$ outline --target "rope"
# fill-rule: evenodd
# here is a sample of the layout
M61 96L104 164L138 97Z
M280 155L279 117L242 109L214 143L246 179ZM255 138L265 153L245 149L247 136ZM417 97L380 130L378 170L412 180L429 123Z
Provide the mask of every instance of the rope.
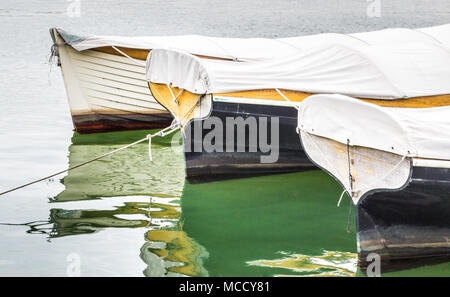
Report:
M350 189L352 193L352 197L354 193L353 190L353 177L351 173L351 169L350 152L350 141L351 140L347 139L347 153L348 165L349 181Z
M349 199L349 211L348 215L347 228L347 233L350 233L351 229L350 231L351 223L352 207L352 199Z
M172 89L169 84L166 84L167 87L172 96L172 97L175 102L175 98L176 98L174 94Z
M112 46L113 50L114 49L125 57L132 61L135 64L139 66L144 66L145 68L146 64L147 63L139 61L131 57L122 51L117 48L118 47Z
M89 160L82 163L61 171L55 173L50 175L16 187L0 193L0 196L17 190L28 186L48 179L58 175L69 171L83 166L106 157L128 148L145 141L149 139L149 155L150 161L152 161L151 148L151 138L156 136L160 136L162 137L172 133L181 127L177 121L170 126L165 128L158 132L154 134L149 134L144 138L129 144L114 150L97 157Z
M342 192L337 204L337 207L339 207L341 202L344 195L347 191L347 189L344 189L343 192ZM350 193L347 194L350 196Z
M223 51L225 52L225 54L229 56L233 61L240 62L241 60L237 57L235 56L226 49L223 47L218 43L214 40L207 36L204 36L204 38L205 38L212 43L213 43L219 48Z
M278 93L279 95L280 93L281 97L290 103L291 103L291 105L299 111L300 111L300 107L297 105L283 94L278 88L275 88L275 89Z
M343 197L344 193L347 192L351 202L352 198L352 197L354 193L353 188L353 178L351 174L350 152L350 141L351 140L347 139L347 152L348 164L349 180L350 188L350 192L344 187L345 188L343 192L342 192L337 204L337 207L339 207ZM325 159L325 156L324 157ZM347 229L348 231L348 228Z
M152 137L158 136L163 137L172 133L180 128L181 126L175 119L171 125L172 126L167 127L156 133L152 135L151 134L147 135L146 139L148 139L149 143L149 156L150 162L153 162L151 147L151 141Z
M179 104L178 99L181 95L183 93L184 89L181 89L177 95L174 99L174 102L178 105Z
M353 190L353 177L351 173L351 168L350 149L350 139L347 139L347 153L348 165L349 181L351 196L349 194L349 209L347 225L347 233L350 233L351 218L352 210L352 199L354 195L355 192Z

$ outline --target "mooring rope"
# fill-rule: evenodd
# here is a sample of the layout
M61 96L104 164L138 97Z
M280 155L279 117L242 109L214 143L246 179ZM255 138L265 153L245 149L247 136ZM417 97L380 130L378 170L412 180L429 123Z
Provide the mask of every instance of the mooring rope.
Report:
M139 66L144 66L145 68L146 64L147 63L139 61L131 57L122 51L117 48L118 47L112 46L112 48L122 55L130 60L134 63Z
M149 158L152 163L151 143L151 139L156 136L164 137L165 136L172 133L180 128L180 124L177 122L171 124L172 125L161 130L156 133L147 135L146 137L124 146L104 154L95 158L89 160L77 165L70 167L69 168L39 179L33 181L16 187L0 193L0 196L17 190L28 186L48 179L58 175L69 171L83 166L106 157L145 141L148 140L149 142Z

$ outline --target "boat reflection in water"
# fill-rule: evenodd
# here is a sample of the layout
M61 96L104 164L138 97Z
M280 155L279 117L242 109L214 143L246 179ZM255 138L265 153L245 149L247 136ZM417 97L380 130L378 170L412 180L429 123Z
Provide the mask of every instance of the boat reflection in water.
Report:
M356 249L354 232L346 233L348 208L335 206L340 193L337 183L321 171L316 171L196 184L186 183L182 151L173 152L170 144L171 138L153 140L154 165L148 161L146 144L138 145L98 162L73 170L61 180L66 189L51 200L53 207L50 212L50 225L43 224L50 238L101 232L106 229L112 230L140 228L146 241L135 244L146 267L142 273L147 276L240 276L307 275L354 275L356 270ZM145 130L84 135L74 134L69 157L70 167L145 136Z
M48 223L38 222L32 226L34 232L47 233L50 238L93 233L108 228L141 228L146 242L141 246L136 245L136 250L140 250L140 257L147 266L143 272L144 276L203 276L207 274L202 265L207 252L186 234L181 228L179 199L184 181L184 167L182 153L173 153L169 144L170 139L153 140L153 167L150 163L147 154L148 146L143 143L97 162L74 170L61 180L66 189L51 200L55 207L50 210L51 229ZM69 165L72 166L112 150L120 146L144 137L149 131L132 131L83 135L75 133L70 148Z
M168 139L155 139L153 146L154 165L150 164L147 155L147 144L141 144L105 159L69 172L61 181L66 189L50 201L51 208L48 221L27 222L28 233L46 234L50 243L69 252L81 246L88 246L80 251L83 256L83 275L112 275L102 267L120 267L116 274L126 273L149 276L352 276L361 274L357 267L356 238L354 228L354 216L350 217L350 232L346 232L348 220L348 206L337 208L336 204L341 192L339 185L324 172L319 170L197 184L185 183L185 171L181 146L173 152ZM84 135L74 134L68 162L72 166L145 136L146 131L109 133ZM443 270L450 271L446 264L421 270L409 270L405 274L441 275ZM98 261L88 262L97 257L103 258ZM92 247L88 241L95 243Z

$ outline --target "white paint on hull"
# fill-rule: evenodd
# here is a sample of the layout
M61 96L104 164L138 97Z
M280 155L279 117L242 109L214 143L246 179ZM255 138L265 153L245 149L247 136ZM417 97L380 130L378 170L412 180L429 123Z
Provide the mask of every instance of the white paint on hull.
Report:
M446 160L426 159L422 159L414 158L413 161L413 165L416 167L421 167L440 168L450 168L450 161Z
M385 189L386 190L394 190L399 189L409 182L411 170L411 159L396 154L375 149L357 146L348 146L331 139L310 134L304 131L300 131L302 144L304 150L313 162L325 170L341 183L341 184L351 195L354 203L357 204L358 200L367 193L373 190Z
M145 79L145 67L136 65L127 58L111 54L90 50L79 52L64 44L58 35L57 40L63 76L71 112L72 115L99 114L132 114L136 113L141 114L166 113L167 111L155 100L151 94Z
M251 104L270 106L283 106L287 107L300 106L301 102L282 101L278 100L259 99L255 98L230 97L220 96L214 96L213 100L216 102L232 103Z

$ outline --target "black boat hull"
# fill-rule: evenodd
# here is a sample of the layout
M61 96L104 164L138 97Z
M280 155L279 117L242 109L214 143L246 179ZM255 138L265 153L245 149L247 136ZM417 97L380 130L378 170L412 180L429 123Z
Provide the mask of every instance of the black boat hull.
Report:
M294 107L235 103L213 102L211 114L207 119L188 122L186 126L183 138L187 177L190 182L198 182L268 174L293 172L307 170L315 168L303 151L299 138L296 132L297 122L297 111ZM261 157L271 154L263 151L258 146L256 151L250 151L250 145L249 138L251 133L261 133L261 129L265 130L269 143L273 144L272 130L275 117L278 121L278 145L271 148L278 151L278 157L274 163L261 163ZM201 147L206 135L213 130L214 126L209 129L204 127L206 122L212 118L218 119L223 123L223 131L222 150L208 152L203 149L195 149ZM241 117L245 120L252 117L257 121L257 132L251 130L248 126L241 131L245 134L245 148L238 152L237 143L237 128L229 126L225 124L228 118L236 119ZM234 149L228 152L226 146L228 129L234 129ZM259 121L263 118L267 118L267 125L262 126ZM194 126L199 125L200 129Z
M375 192L361 198L356 207L357 211L357 230L358 248L361 266L365 267L369 262L367 258L369 254L374 253L378 254L382 262L393 262L397 260L450 255L450 168L413 167L409 184L397 191L383 191Z

